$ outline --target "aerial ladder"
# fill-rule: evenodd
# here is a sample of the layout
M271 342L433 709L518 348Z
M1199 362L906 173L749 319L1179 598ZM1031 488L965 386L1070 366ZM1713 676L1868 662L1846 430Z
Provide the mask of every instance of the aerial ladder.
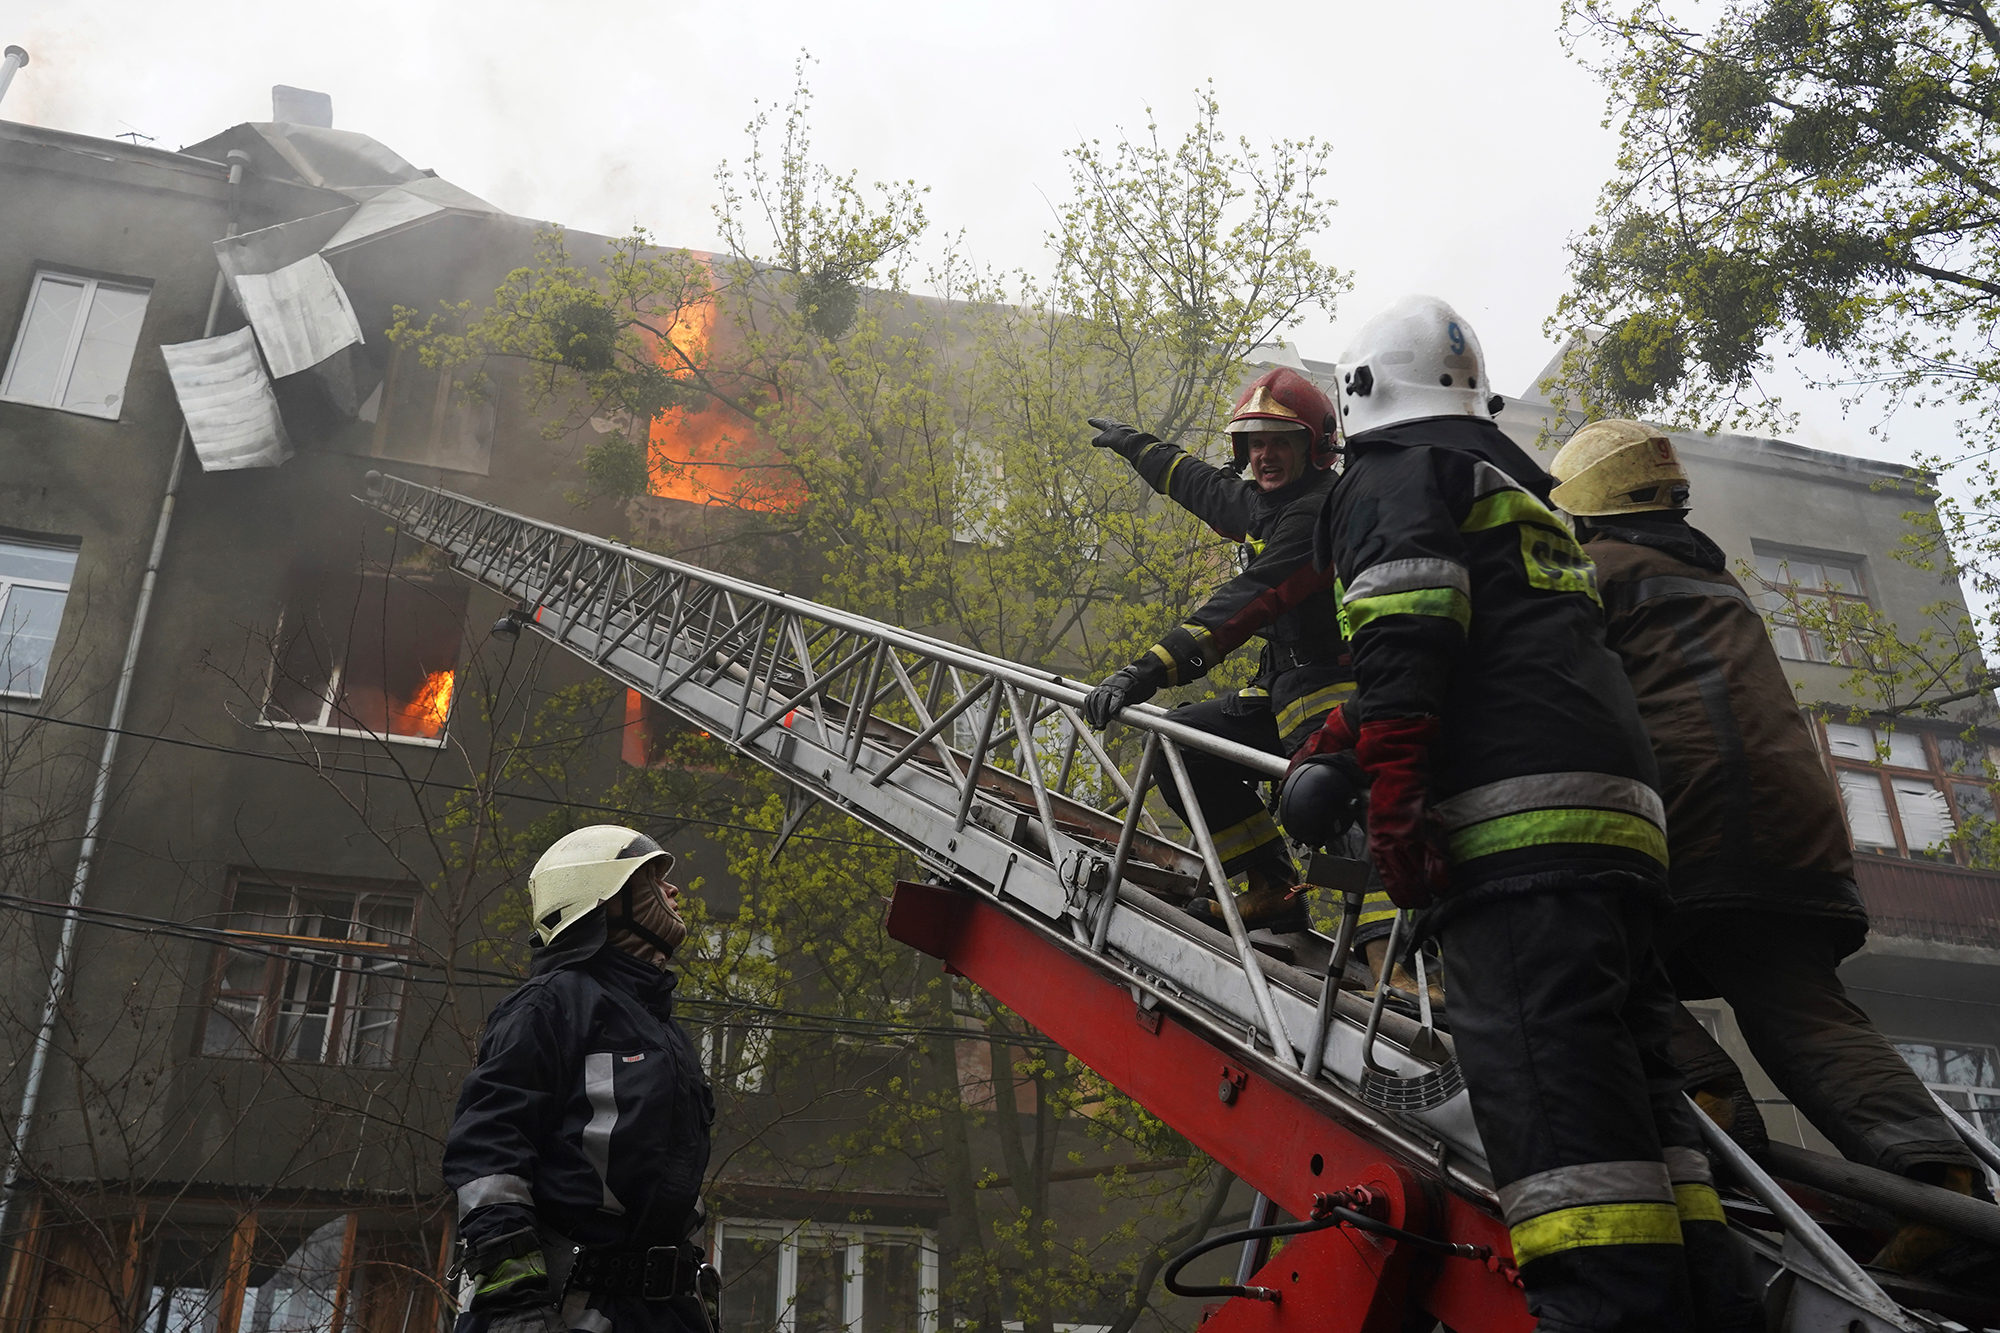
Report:
M1236 1282L1179 1292L1214 1296L1207 1333L1390 1332L1436 1320L1457 1333L1506 1333L1533 1328L1461 1077L1424 983L1402 996L1347 958L1363 886L1358 863L1320 859L1317 876L1345 905L1336 935L1253 939L1236 911L1213 839L1188 788L1186 751L1204 751L1278 779L1283 761L1186 727L1155 706L1128 707L1114 748L1078 714L1088 685L433 487L370 472L362 502L447 556L458 573L514 602L519 622L769 769L791 784L779 847L817 802L839 810L910 851L926 878L896 886L888 932L974 981L1258 1191L1253 1225L1280 1210L1294 1220L1244 1239ZM1799 1201L1702 1116L1696 1118L1741 1195L1727 1198L1732 1221L1752 1251L1773 1326L1797 1333L1927 1333L1993 1325L1950 1290L1878 1276L1855 1261ZM1790 1148L1786 1175L1879 1204L1918 1204L1965 1234L2000 1245L2000 1208ZM1169 783L1185 796L1187 842L1177 841L1148 814L1147 792ZM1170 905L1214 885L1228 930L1203 925ZM1963 1120L1960 1129L1997 1171L2000 1154ZM1290 1233L1273 1257L1268 1232Z

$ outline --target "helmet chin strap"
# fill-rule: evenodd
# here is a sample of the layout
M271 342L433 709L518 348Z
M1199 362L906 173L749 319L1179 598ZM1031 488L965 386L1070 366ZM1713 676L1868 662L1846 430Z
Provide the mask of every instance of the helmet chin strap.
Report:
M624 894L620 893L620 914L609 917L610 924L626 929L661 952L664 956L671 957L677 947L642 923L626 909L623 902Z

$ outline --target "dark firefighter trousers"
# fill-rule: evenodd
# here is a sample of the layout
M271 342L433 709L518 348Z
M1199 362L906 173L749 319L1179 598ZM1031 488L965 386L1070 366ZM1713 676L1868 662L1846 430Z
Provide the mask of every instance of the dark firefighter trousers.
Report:
M1667 1055L1677 1002L1653 946L1655 906L1636 895L1585 883L1470 903L1442 926L1454 1044L1512 1237L1529 1305L1544 1333L1763 1330L1764 1324L1743 1252L1727 1230L1679 1073Z
M1718 995L1731 1005L1749 1049L1785 1098L1849 1160L1938 1184L1946 1166L1964 1166L1979 1178L1978 1164L1910 1066L1847 994L1837 972L1842 924L1796 913L1704 909L1678 914L1665 930L1675 974L1692 973L1709 983L1689 993ZM1672 1054L1690 1086L1723 1097L1746 1123L1730 1125L1731 1134L1755 1152L1766 1146L1754 1101L1735 1062L1693 1017L1678 1009Z
M1243 766L1191 748L1182 751L1191 785L1227 875L1256 871L1278 886L1292 885L1297 876L1282 834L1258 790L1265 777ZM1288 745L1279 735L1268 695L1260 690L1243 690L1218 698L1175 707L1169 715L1175 722L1283 759L1323 724L1325 713L1318 714L1292 732L1299 742ZM1175 783L1163 771L1159 785L1163 799L1179 817L1186 819L1185 803Z

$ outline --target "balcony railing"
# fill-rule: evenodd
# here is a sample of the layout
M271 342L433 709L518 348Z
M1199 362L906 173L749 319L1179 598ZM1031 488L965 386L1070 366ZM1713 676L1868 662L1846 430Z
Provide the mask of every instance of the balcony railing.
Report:
M2000 949L2000 873L1863 853L1855 854L1857 883L1871 919L1873 933L1939 942Z

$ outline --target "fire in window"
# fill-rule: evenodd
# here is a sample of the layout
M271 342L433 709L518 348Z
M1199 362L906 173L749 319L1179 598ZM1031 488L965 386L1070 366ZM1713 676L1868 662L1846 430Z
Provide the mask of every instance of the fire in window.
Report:
M260 1056L313 1063L381 1068L392 1064L407 978L416 899L408 892L279 884L247 877L237 880L225 926L230 942L219 951L212 999L202 1045L202 1054L241 1057Z
M1857 559L1768 552L1760 549L1754 559L1761 590L1755 598L1770 624L1773 641L1781 659L1853 665L1858 652L1852 643L1827 632L1827 626L1842 624L1869 605Z
M382 738L442 743L455 693L457 661L463 638L467 587L443 574L377 571L355 575L306 577L285 612L274 645L273 677L262 719L270 725L366 734Z
M25 314L0 383L0 398L114 419L121 413L130 366L151 291L146 285L117 283L47 269L34 274Z
M19 538L0 537L0 696L41 697L78 555L76 547L41 543Z

